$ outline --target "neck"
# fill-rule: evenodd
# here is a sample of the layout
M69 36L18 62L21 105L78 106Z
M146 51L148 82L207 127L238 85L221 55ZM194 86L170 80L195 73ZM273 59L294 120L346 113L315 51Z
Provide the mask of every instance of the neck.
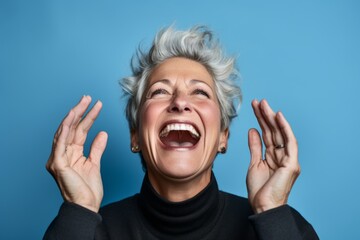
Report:
M142 221L152 233L160 239L174 239L175 237L183 239L202 239L218 222L221 213L224 206L223 198L220 195L215 177L211 173L209 184L197 194L191 198L186 200L186 198L182 199L187 201L175 202L171 202L158 194L150 181L149 172L148 172L144 179L138 199L138 203L142 213L146 221Z
M195 196L199 193L210 183L211 175L211 168L209 170L198 176L190 178L182 179L168 177L157 174L152 173L152 171L148 171L148 175L150 183L158 194L162 197L171 202L179 202L187 200Z

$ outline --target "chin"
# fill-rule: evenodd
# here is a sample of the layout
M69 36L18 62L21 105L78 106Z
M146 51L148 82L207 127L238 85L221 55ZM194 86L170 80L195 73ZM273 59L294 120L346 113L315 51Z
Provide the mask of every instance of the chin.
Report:
M167 161L166 163L157 165L156 171L166 178L186 181L197 177L205 173L207 169L202 169L202 165L194 165L194 163L187 163L183 159L181 160L177 160Z

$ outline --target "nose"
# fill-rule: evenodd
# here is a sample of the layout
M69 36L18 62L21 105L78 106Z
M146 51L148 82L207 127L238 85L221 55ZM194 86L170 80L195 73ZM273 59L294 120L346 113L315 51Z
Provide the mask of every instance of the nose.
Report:
M176 93L178 94L174 94L171 102L168 108L168 112L176 112L181 113L185 111L186 112L191 112L192 110L192 108L188 98L186 95L187 94L179 93L181 94Z

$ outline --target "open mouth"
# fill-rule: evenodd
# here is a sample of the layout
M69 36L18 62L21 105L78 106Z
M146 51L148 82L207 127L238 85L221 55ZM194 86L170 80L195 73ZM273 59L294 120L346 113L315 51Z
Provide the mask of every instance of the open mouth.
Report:
M175 148L190 148L196 145L200 139L200 135L196 128L193 125L185 123L172 123L164 126L164 127L160 132L159 136L161 141L165 146Z

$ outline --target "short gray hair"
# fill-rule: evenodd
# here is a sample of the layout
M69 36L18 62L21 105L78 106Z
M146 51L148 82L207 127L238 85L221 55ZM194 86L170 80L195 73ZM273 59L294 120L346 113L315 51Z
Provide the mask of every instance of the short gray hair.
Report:
M155 67L170 58L177 57L182 57L199 62L207 69L212 76L214 81L216 94L220 105L221 117L221 126L222 130L228 128L232 119L237 116L237 111L241 104L242 96L240 87L236 85L235 81L238 77L238 72L235 66L235 57L225 57L218 41L213 39L213 33L204 26L197 26L188 30L182 31L175 30L171 27L165 28L158 32L149 51L145 52L139 48L136 54L132 59L131 64L133 75L122 79L120 83L125 94L128 98L126 109L126 116L129 123L130 130L134 130L138 128L138 120L139 108L142 102L148 78Z

